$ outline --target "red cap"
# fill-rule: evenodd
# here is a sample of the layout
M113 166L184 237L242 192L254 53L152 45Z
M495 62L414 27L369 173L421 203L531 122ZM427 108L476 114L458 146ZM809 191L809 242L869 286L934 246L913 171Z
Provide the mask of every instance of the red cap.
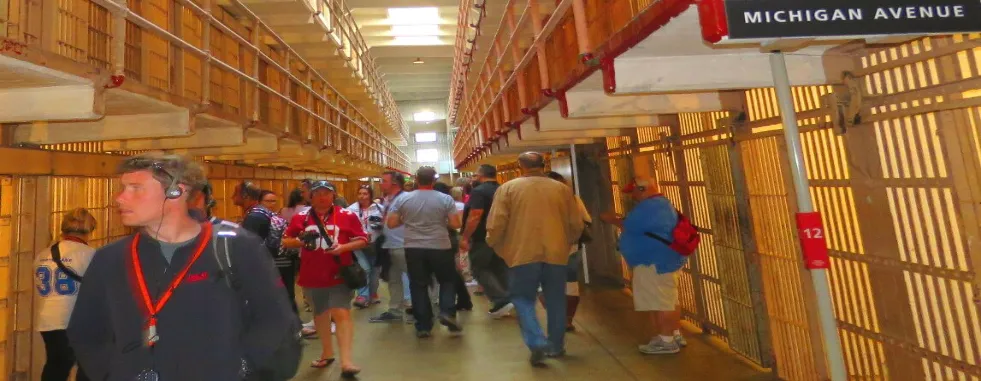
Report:
M627 185L622 188L622 193L631 193L635 190L636 186L636 182L635 180L631 180Z

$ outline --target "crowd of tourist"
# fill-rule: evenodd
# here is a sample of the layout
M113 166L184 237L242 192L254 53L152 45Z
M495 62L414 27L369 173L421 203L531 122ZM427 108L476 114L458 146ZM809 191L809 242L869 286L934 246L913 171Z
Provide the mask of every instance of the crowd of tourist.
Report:
M135 233L96 250L86 243L97 222L85 208L64 214L60 239L38 255L36 278L41 302L38 324L48 353L42 381L65 380L77 362L77 380L287 380L296 373L303 339L319 339L320 355L309 366L324 369L338 362L343 378L354 378L362 371L353 358L355 324L350 310L386 306L370 323L412 323L419 340L431 337L439 324L452 336L462 335L465 328L458 314L475 309L470 287L488 300L486 315L498 320L515 313L533 366L544 366L546 359L565 356L565 332L575 330L573 319L578 307L583 246L590 241L591 215L562 175L545 171L544 155L529 151L518 158L523 176L499 185L495 166L481 164L472 178L452 186L438 181L438 173L431 166L418 169L411 184L401 172L381 173L377 198L371 184L362 184L350 206L330 181L305 179L300 187L282 195L245 180L233 187L230 201L243 211L240 221L224 221L213 214L218 202L201 166L177 156L150 154L127 159L118 170L122 187L115 199L121 222ZM638 202L635 211L624 217L605 212L600 220L622 228L620 250L633 271L633 291L636 310L649 312L656 336L639 351L650 354L677 353L686 343L680 332L675 275L687 259L659 237L672 237L680 216L657 191L656 182L641 176L623 190ZM542 329L535 311L539 300L546 311L546 330ZM304 324L299 316L313 316Z

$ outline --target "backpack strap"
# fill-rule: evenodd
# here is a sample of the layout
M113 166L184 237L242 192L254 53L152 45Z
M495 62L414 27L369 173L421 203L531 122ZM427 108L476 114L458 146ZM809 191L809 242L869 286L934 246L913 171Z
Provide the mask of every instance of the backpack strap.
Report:
M51 248L52 259L55 263L58 268L62 271L70 278L80 283L82 282L82 277L72 270L65 266L62 260L59 246L61 241L57 241Z
M221 276L230 288L237 292L239 291L238 283L235 281L233 268L230 256L230 252L228 244L229 237L237 236L237 233L227 225L218 224L214 230L212 239L213 255L220 268Z
M672 246L672 242L666 239L651 232L644 232L643 234L648 237L656 240L668 246ZM675 208L676 215L679 222L683 215L679 209ZM663 195L659 194L654 197L664 197ZM677 227L677 222L676 225Z

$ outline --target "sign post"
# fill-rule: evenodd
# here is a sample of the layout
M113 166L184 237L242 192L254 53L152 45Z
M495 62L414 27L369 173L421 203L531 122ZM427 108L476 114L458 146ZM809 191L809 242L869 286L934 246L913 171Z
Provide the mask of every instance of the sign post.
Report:
M831 297L828 276L829 260L824 228L819 213L814 211L811 199L793 98L784 53L774 52L769 56L777 98L783 125L783 129L798 208L797 218L798 232L806 267L810 270L811 278L815 292L820 327L828 363L829 378L833 381L847 381L847 374Z
M581 198L577 162L577 157L575 144L570 144L570 150L572 173L574 193L577 197ZM588 269L587 250L586 245L582 245L581 252L582 250L582 264L585 284L590 284L590 277Z

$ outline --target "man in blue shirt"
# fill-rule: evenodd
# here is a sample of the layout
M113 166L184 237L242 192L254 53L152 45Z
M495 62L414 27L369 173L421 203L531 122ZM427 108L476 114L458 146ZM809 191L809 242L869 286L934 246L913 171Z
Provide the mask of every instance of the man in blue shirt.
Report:
M680 332L680 311L677 306L678 296L676 275L684 265L687 259L657 239L650 237L648 233L671 240L673 230L678 222L677 212L668 199L659 193L656 182L647 177L641 176L636 178L621 191L632 196L636 203L625 219L610 212L604 213L601 217L602 221L621 227L619 248L624 260L633 269L632 288L635 310L648 313L652 324L657 335L647 344L638 347L641 352L647 354L668 354L677 353L687 344Z
M384 278L387 282L390 297L388 310L377 316L372 317L368 320L373 323L400 322L404 320L403 308L408 307L410 296L407 275L407 265L404 246L404 227L389 228L384 222L382 234L384 240L382 244L382 249L387 252L387 264L383 265ZM383 221L386 214L391 211L392 205L401 198L409 194L402 190L407 180L400 172L388 171L382 174L380 187L384 195L384 204L382 208Z

